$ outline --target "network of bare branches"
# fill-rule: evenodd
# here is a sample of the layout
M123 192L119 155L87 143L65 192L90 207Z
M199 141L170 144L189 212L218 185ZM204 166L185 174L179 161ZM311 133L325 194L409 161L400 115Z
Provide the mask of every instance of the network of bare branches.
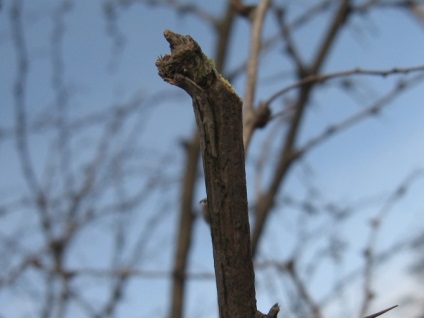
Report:
M395 153L401 142L386 131L397 128L395 102L404 101L400 123L417 118L421 101L412 99L424 85L424 64L401 59L368 60L364 65L348 56L353 46L362 47L365 56L382 37L389 51L422 35L424 5L416 0L241 1L233 0L211 2L176 0L105 0L93 11L84 14L84 5L78 0L47 1L36 5L20 0L0 2L0 13L8 25L0 31L0 46L12 55L13 67L1 77L7 82L0 118L0 156L1 168L0 199L0 304L5 316L50 318L55 317L217 317L216 290L209 226L203 217L199 200L204 198L204 175L201 167L198 131L191 116L177 104L189 107L187 99L172 88L152 84L154 60L146 60L147 52L158 49L147 40L132 60L131 48L149 37L147 29L155 29L154 41L163 46L162 32L171 26L192 29L197 42L208 47L215 69L231 82L243 99L243 140L246 162L251 248L256 278L257 308L271 316L292 318L348 316L362 317L399 303L397 311L412 317L423 317L422 296L406 283L397 294L387 290L400 281L390 275L408 277L406 259L422 248L424 239L422 223L412 221L423 212L416 204L423 178L422 159L399 157L399 167L390 167L382 187L369 191L366 184L377 179L376 166L366 165L369 149L379 145L365 146L373 134L385 134ZM410 38L384 29L391 17L415 32ZM326 181L345 177L346 195L334 194ZM102 71L83 71L98 61L85 61L85 55L93 54L105 61ZM88 16L96 26L82 31L77 24ZM125 68L138 70L136 80L133 73L128 81L119 77ZM34 33L39 27L49 31L40 44ZM422 273L423 259L417 256L414 273ZM357 189L356 173L366 190ZM412 54L409 47L398 49L403 54ZM115 84L103 84L106 77ZM152 51L155 57L164 51ZM355 147L351 141L361 139Z

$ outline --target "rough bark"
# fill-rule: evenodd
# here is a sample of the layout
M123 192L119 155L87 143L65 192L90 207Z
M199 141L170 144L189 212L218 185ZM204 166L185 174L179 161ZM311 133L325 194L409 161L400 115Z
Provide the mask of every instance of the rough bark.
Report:
M244 151L242 133L242 102L231 86L216 70L212 61L203 54L199 45L189 36L182 36L166 29L164 36L170 44L171 54L159 58L156 63L160 75L164 80L185 90L192 98L194 112L198 128L204 170L213 249L215 272L218 296L220 318L252 318L257 317L253 267L250 243L250 231L248 217Z
M177 240L175 250L172 283L168 318L180 318L184 317L184 306L186 295L186 285L187 278L185 274L188 266L188 262L195 225L192 207L196 184L197 166L200 153L200 147L196 128L186 148L186 158L184 172L182 178L182 183L180 209L180 218L178 228ZM218 71L223 70L229 46L228 43L230 41L235 14L232 6L230 2L227 3L226 13L221 21L217 25L217 39L215 55L215 64Z

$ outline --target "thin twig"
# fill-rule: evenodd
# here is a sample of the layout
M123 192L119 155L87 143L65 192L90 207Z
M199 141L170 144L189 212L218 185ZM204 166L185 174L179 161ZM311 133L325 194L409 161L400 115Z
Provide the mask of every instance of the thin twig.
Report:
M332 125L328 127L320 134L306 142L302 148L298 149L293 155L295 159L302 156L316 146L342 130L352 126L370 115L377 114L385 107L395 98L398 97L400 92L406 89L410 88L419 83L424 79L424 72L406 81L399 81L397 85L388 93L366 108L351 116L336 124Z
M322 318L322 314L320 308L313 299L304 283L304 280L301 279L298 274L296 268L295 263L294 261L289 263L289 266L286 266L287 271L289 275L296 287L300 295L305 302L310 308L313 314L313 317L318 318Z
M376 313L365 317L363 318L374 318L379 316L399 306L397 305L391 307Z
M264 20L265 15L270 3L270 0L262 0L255 10L254 19L252 23L251 43L248 60L247 69L247 76L245 89L244 102L244 108L245 112L252 112L255 94L259 60L262 42L262 31Z
M259 58L262 44L262 29L266 12L270 4L270 0L262 0L255 10L253 17L251 39L251 44L247 67L247 76L245 88L243 120L243 142L245 151L246 153L250 142L255 125L254 121L255 113L254 107L253 107L257 85L256 84L258 73Z
M279 97L285 94L294 89L308 84L315 83L322 83L328 80L340 77L355 75L370 75L381 76L385 77L390 75L399 74L406 74L414 72L419 72L424 71L424 64L419 66L401 68L397 67L386 70L371 70L356 68L356 69L340 71L332 73L326 74L321 74L311 75L306 77L301 80L286 87L278 91L271 96L271 97L265 102L269 104Z

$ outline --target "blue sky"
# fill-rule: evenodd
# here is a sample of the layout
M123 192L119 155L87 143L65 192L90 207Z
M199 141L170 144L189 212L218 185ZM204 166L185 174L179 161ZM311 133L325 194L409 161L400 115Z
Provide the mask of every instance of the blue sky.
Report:
M158 76L155 61L158 56L169 53L169 47L161 33L166 29L190 35L199 42L206 55L213 57L214 31L196 16L176 14L165 6L152 7L137 3L117 8L116 24L109 25L102 11L105 1L68 1L72 5L61 20L54 20L60 1L47 0L23 1L23 25L29 64L25 103L29 121L44 113L45 119L54 118L59 98L64 98L69 118L81 118L85 115L136 99L142 100L146 106L127 122L128 128L111 142L118 148L125 140L135 140L134 148L141 153L143 173L153 172L169 177L163 190L154 190L143 177L125 185L129 194L144 186L152 191L143 208L151 212L167 210L162 232L155 232L156 238L146 243L146 255L141 263L144 270L169 270L175 236L176 208L183 155L179 141L191 136L195 126L189 98L185 93L167 84ZM344 263L337 269L340 276L361 265L360 252L368 238L370 218L378 213L385 199L411 172L423 168L424 156L422 119L424 115L423 98L424 86L422 82L394 100L381 116L370 118L330 139L307 154L300 165L295 166L282 190L295 198L306 198L308 194L305 180L319 190L321 200L353 204L365 198L378 198L377 202L363 208L362 212L339 229L328 229L344 236L349 243L350 251ZM356 68L389 69L393 67L409 67L424 64L424 24L405 12L383 9L351 20L339 38L322 70L326 73ZM340 90L335 79L315 92L299 141L300 145L333 123L367 106L390 89L402 75L386 77L354 76L360 92L353 97ZM0 97L0 130L8 132L14 128L14 101L12 93L16 78L17 56L13 44L10 10L13 1L4 1L0 16ZM389 212L378 241L378 246L384 248L423 229L423 179L417 178L406 196ZM123 317L145 317L153 312L166 313L169 282L165 279L149 279L143 278L131 283L120 311ZM0 146L0 205L28 193L21 171L13 139L1 138ZM109 258L103 233L114 227L113 220L106 220L99 227L84 233L77 241L69 265L96 266ZM268 260L274 245L282 251L277 260L284 260L295 247L296 229L293 233L281 231L282 222L295 226L300 219L288 209L272 215L261 256ZM287 71L290 65L282 59L282 48L278 46L261 61L257 101L264 100L277 90L293 82L293 78L279 78L280 71ZM216 310L214 281L206 279L195 281L189 285L186 317L215 317L205 313ZM190 267L195 272L213 272L210 244L210 235L206 225L198 222ZM313 21L294 34L296 43L301 49L301 56L308 62L328 23L328 16ZM48 161L56 155L50 152L49 146L55 137L46 133L37 133L30 140L30 150L37 176L43 181ZM240 18L236 24L226 71L230 72L248 56L248 23ZM255 134L247 167L249 197L254 195L255 162L261 154L261 144L265 139L274 137L273 127L269 127ZM16 309L15 304L24 303L21 317L32 317L29 313L34 307L33 300L18 288L16 293L0 292L0 305L7 317ZM399 289L406 293L408 289L401 265L407 263L406 256L388 266L377 286L407 286ZM4 237L22 228L35 226L29 215L22 211L0 223L0 233ZM260 281L257 293L259 308L267 308L277 300L284 306L284 293L275 281L273 295ZM99 131L93 129L86 139L79 140L85 150L72 154L80 163L89 158L98 139ZM325 287L335 269L329 263L310 288L319 300L327 291ZM387 295L374 304L376 311L402 297L393 290L384 290ZM212 4L199 1L186 1L199 5L212 14L220 14L224 7L222 0ZM87 281L87 290L94 303L103 296L102 285ZM283 1L289 5L289 19L312 1ZM350 298L347 307L354 311L359 300L352 296L361 289L358 283L347 293ZM57 78L51 58L58 51L63 71ZM64 28L60 46L50 45L61 22ZM269 16L263 33L267 37L274 34L276 25ZM241 97L244 93L244 76L236 79L233 85ZM276 141L269 155L271 165L277 153L276 144L283 134L277 129ZM196 195L200 201L204 196L204 184L200 181ZM53 88L58 84L68 95L60 96ZM137 231L136 224L144 219L135 217L130 231ZM275 112L282 108L280 100L271 105ZM265 185L272 172L269 168L262 179ZM326 220L315 221L311 219L307 225L313 227ZM30 250L32 235L23 238ZM265 80L274 74L279 80L272 82ZM76 308L73 317L85 317ZM130 168L139 169L138 162L131 162ZM34 245L42 244L40 237L35 236ZM311 258L315 250L311 249L304 257ZM36 277L27 278L36 287ZM338 313L330 305L327 313ZM137 132L136 137L129 138L131 131ZM116 46L116 41L123 41L122 47ZM258 273L257 277L264 278L267 274ZM386 277L398 277L387 282ZM294 91L286 95L289 100ZM283 248L279 242L289 245Z

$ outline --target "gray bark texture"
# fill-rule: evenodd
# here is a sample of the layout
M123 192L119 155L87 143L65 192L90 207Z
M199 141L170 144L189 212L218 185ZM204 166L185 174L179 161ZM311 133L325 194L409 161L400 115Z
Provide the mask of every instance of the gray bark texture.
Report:
M163 33L170 46L171 54L159 58L156 63L160 75L166 82L184 89L191 97L198 130L204 169L207 198L213 248L214 263L218 297L219 314L221 318L240 318L277 317L278 305L274 306L267 316L256 311L255 281L251 250L248 214L243 137L242 112L242 101L229 83L216 70L213 62L204 55L199 45L189 36L183 36L167 30Z

